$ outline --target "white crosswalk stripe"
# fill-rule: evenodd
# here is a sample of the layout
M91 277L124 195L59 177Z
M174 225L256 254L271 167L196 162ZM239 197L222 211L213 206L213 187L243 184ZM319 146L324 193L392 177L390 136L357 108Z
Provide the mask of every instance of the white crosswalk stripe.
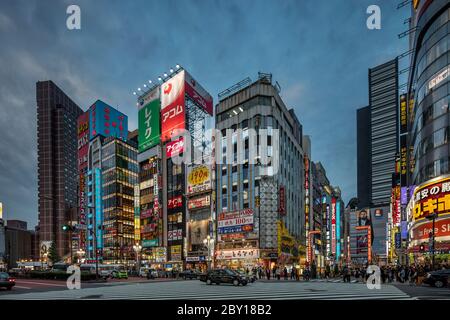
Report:
M174 281L176 282L126 284L118 286L107 286L77 290L66 290L32 293L1 295L0 299L46 300L97 299L125 299L166 300L181 299L204 300L220 300L237 299L241 300L254 299L270 300L307 299L324 299L328 300L343 299L411 299L408 295L393 286L383 285L380 290L375 289L371 290L367 288L365 284L334 283L330 282L313 283L299 282L278 283L258 282L244 286L235 287L228 285L208 285L199 281Z

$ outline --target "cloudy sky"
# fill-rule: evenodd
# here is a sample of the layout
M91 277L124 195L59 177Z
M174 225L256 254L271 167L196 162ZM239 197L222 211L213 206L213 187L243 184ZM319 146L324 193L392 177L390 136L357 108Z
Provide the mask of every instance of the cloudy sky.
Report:
M356 194L356 109L368 104L367 69L407 51L407 41L398 39L397 35L408 28L403 23L409 12L407 8L396 10L397 1L387 0L244 0L234 1L204 0L112 1L0 0L0 143L2 152L0 158L0 200L4 205L5 218L27 220L32 228L37 222L37 151L35 82L39 80L51 79L85 110L95 99L101 99L129 115L131 130L137 127L136 101L132 93L137 87L165 72L178 63L186 68L212 95L217 103L217 93L248 76L255 80L258 71L270 72L282 87L281 95L287 105L294 108L304 127L304 133L311 135L313 160L322 162L332 183L341 187L345 203ZM81 7L81 30L67 30L66 25L66 7L75 3ZM381 7L381 30L368 30L366 26L367 8L371 3Z

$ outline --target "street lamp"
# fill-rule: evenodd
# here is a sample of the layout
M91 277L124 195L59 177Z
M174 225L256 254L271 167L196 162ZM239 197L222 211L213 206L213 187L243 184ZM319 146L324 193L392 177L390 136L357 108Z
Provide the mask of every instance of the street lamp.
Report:
M209 234L203 241L204 245L207 247L208 253L208 262L207 260L208 267L208 271L211 267L211 246L213 245L214 241L215 240L211 238Z
M431 244L428 245L431 246L432 260L432 270L436 269L435 268L435 221L438 216L438 214L437 213L433 213L433 214L426 217L428 220L432 220L432 225L431 240Z
M133 247L133 248L136 254L136 266L138 275L139 275L140 265L140 253L142 249L142 246L137 243Z

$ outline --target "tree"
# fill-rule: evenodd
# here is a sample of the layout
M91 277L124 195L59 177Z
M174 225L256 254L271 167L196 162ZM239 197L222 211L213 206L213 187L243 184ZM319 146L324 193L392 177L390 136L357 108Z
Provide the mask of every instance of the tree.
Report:
M61 260L60 256L58 254L56 246L56 242L54 241L52 241L51 245L48 251L48 258L52 263L53 264Z

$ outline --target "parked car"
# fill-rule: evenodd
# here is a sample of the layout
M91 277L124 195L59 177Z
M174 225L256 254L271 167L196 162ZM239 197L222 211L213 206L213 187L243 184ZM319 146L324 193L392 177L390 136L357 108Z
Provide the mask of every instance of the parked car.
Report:
M127 270L119 269L117 270L113 270L111 274L112 279L113 278L120 279L128 279L128 274Z
M444 270L440 270L427 273L423 282L432 286L439 288L445 287L450 284L449 283L450 269L442 269Z
M183 280L192 279L198 279L198 278L200 274L201 273L196 270L195 270L187 269L189 270L185 270L179 273L179 277L185 279Z
M11 290L14 285L15 287L15 278L11 277L10 276L8 273L4 272L0 272L0 287L4 287L8 290Z
M227 283L232 284L235 286L241 285L246 286L248 282L247 278L232 270L228 269L217 269L208 271L205 277L200 278L203 282L202 278L208 285L215 283L218 285L222 283Z

